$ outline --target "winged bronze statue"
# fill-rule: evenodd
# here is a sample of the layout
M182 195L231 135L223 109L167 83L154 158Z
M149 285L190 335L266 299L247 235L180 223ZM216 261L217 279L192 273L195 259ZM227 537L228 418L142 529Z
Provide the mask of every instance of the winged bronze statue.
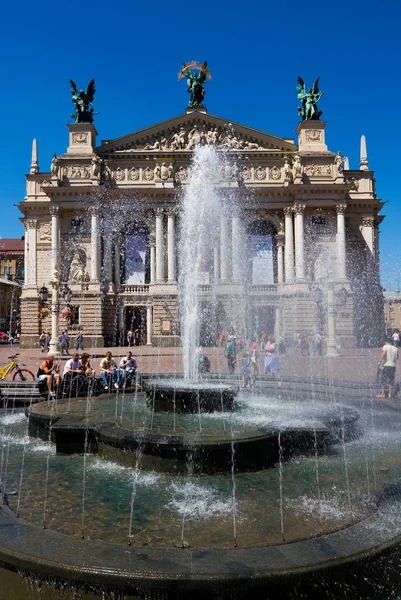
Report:
M317 107L317 103L325 93L319 90L319 76L315 81L313 87L307 91L305 84L302 78L298 75L298 83L297 88L298 98L302 105L298 110L300 117L304 120L319 120L322 113Z
M204 85L207 78L212 78L209 69L208 71L207 60L202 64L192 60L190 63L184 63L182 68L178 74L178 79L186 78L188 87L187 92L191 94L188 106L190 108L203 107L203 102L205 95ZM198 69L199 73L192 72L192 69Z
M95 81L93 78L88 85L86 91L82 90L78 90L77 85L70 79L72 97L72 101L75 105L75 113L70 116L74 119L76 123L93 123L93 116L100 113L94 113L93 103L95 91Z

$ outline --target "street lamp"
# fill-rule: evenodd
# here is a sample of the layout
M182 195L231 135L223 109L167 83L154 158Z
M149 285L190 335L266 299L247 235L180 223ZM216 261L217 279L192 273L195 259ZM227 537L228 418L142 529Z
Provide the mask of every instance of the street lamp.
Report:
M42 303L46 303L48 299L48 288L43 284L41 288L39 290L39 296L40 300Z

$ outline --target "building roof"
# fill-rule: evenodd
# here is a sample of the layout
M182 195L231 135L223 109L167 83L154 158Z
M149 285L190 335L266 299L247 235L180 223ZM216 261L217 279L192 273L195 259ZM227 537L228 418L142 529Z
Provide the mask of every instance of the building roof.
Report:
M19 254L24 254L24 239L18 238L0 238L0 253Z
M22 285L19 283L18 282L6 279L0 278L0 285L7 285L11 287L20 288L22 288Z
M389 291L384 291L383 294L385 301L386 302L393 301L400 302L401 300L401 292L399 291L395 292Z

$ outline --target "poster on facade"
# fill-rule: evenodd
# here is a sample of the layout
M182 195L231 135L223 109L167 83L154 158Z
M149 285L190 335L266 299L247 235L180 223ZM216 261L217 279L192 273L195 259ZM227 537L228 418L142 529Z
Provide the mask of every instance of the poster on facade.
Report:
M273 257L273 245L272 236L268 235L251 235L252 259L252 284L274 284Z
M126 250L125 273L125 279L127 284L145 284L145 235L132 235L126 237Z

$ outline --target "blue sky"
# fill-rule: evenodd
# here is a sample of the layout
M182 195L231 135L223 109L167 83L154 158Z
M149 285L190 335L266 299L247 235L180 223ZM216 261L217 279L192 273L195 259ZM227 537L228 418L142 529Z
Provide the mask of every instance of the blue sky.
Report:
M24 175L29 169L32 138L38 138L40 170L48 171L52 153L63 154L68 144L67 124L72 110L69 77L83 88L93 76L96 81L95 109L101 113L95 123L101 139L114 138L183 113L188 100L185 83L176 81L181 62L207 59L213 78L207 85L206 103L210 113L283 137L294 137L298 121L296 85L298 74L309 84L319 75L324 93L320 106L327 124L326 139L330 150L349 156L351 168L358 168L360 135L366 134L370 167L376 172L378 197L388 202L382 211L387 217L381 227L380 245L383 268L382 284L389 289L398 289L401 278L400 220L401 192L397 179L401 174L401 154L399 148L401 136L401 7L396 1L335 2L314 4L282 0L278 2L214 2L190 3L186 1L141 3L124 0L115 3L89 0L83 3L43 1L36 3L23 1L18 3L7 3L2 8L2 29L0 37L2 81L1 110L2 115L0 196L2 203L1 237L12 237L24 234L15 204L24 198Z

